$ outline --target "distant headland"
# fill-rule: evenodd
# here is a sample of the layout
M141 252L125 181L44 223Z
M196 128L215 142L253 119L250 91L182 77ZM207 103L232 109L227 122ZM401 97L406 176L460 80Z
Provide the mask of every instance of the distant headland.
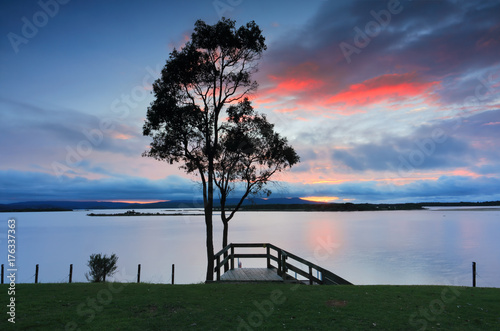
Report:
M333 203L306 201L299 198L273 198L267 199L255 198L247 201L242 205L241 210L248 211L370 211L393 210L418 210L427 207L479 207L500 206L500 201L474 202L430 202L408 203L353 203L349 202L343 203ZM0 204L0 212L27 212L88 210L115 209L127 209L131 210L142 209L178 209L203 208L202 200L191 200L166 201L150 203L134 203L99 201L40 201L22 202L7 204ZM238 202L229 200L227 209L231 209ZM220 205L215 201L214 211L220 210Z

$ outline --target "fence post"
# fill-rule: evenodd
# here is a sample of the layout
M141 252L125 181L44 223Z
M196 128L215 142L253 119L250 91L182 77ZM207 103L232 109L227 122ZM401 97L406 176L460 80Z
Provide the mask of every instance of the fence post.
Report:
M35 284L39 283L38 282L39 266L39 264L36 264L35 279Z
M140 283L140 278L141 268L141 264L138 264L137 280L137 283Z
M1 267L1 284L4 284L4 264L2 264Z
M282 254L282 277L284 282L286 279L286 273L287 269L286 266L286 261L287 255L284 251Z
M171 283L173 286L174 282L174 276L175 268L175 264L172 264L172 279Z
M216 265L216 278L218 282L220 279L220 255L218 255Z
M282 257L281 250L279 250L277 251L278 257L278 273L281 277L282 273Z
M270 258L270 249L269 245L266 246L267 262L267 268L270 268L271 267Z
M72 283L73 265L74 264L70 264L69 275L69 283Z
M309 285L313 285L313 280L312 276L313 278L312 271L312 266L309 266Z
M473 283L473 287L476 287L476 262L472 262L472 269Z
M231 243L231 270L234 270L234 245L233 247Z

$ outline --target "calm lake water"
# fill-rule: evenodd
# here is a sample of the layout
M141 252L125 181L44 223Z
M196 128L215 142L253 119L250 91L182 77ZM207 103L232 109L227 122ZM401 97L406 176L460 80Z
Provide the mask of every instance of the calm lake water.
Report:
M349 212L239 212L230 223L229 242L269 242L321 266L356 284L405 284L472 285L472 261L477 263L477 287L500 287L500 209L459 210L447 208L432 208L428 210L410 211ZM141 264L141 282L171 283L171 266L175 263L175 284L204 282L206 264L205 245L205 228L203 216L180 216L94 217L85 216L89 211L68 212L18 213L1 213L4 229L0 235L1 244L6 250L7 240L7 220L12 217L16 219L16 261L18 268L17 283L34 283L35 265L39 263L39 283L68 281L69 265L73 264L73 282L85 282L86 262L92 253L117 254L119 271L114 277L119 281L136 281L137 265ZM216 251L220 250L222 229L220 218L215 215L214 241ZM241 260L243 267L265 267L265 261ZM7 253L1 255L0 263L7 265ZM124 210L104 210L95 213L116 213Z

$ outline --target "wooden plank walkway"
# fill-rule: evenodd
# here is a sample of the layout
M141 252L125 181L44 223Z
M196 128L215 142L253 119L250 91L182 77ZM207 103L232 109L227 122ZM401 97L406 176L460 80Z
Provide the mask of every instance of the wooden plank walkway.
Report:
M269 243L231 243L214 255L214 272L216 275L215 281L230 282L297 282L301 283L327 285L351 285L353 284L337 275L315 264ZM266 259L267 268L240 268L234 269L234 260L238 258ZM254 253L246 254L235 252L236 248L241 249L241 248L264 249L266 253ZM228 267L232 269L224 273L224 269ZM295 273L295 277L291 277L290 273ZM304 280L297 279L297 277L304 277ZM285 279L284 281L280 275L284 275Z
M236 268L238 269L233 269L226 272L220 277L220 281L241 282L281 282L283 281L282 277L278 275L275 268Z

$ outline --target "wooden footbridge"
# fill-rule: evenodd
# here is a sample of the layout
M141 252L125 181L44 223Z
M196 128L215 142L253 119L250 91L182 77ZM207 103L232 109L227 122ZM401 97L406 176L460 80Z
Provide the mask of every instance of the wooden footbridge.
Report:
M353 285L353 284L337 275L317 265L297 256L274 245L267 243L231 243L219 252L214 255L214 272L216 275L216 281L221 282L296 282L308 284L331 285ZM266 259L267 264L267 268L235 268L235 258ZM266 250L262 253L240 253L239 251L248 248ZM302 275L303 279L298 278Z

